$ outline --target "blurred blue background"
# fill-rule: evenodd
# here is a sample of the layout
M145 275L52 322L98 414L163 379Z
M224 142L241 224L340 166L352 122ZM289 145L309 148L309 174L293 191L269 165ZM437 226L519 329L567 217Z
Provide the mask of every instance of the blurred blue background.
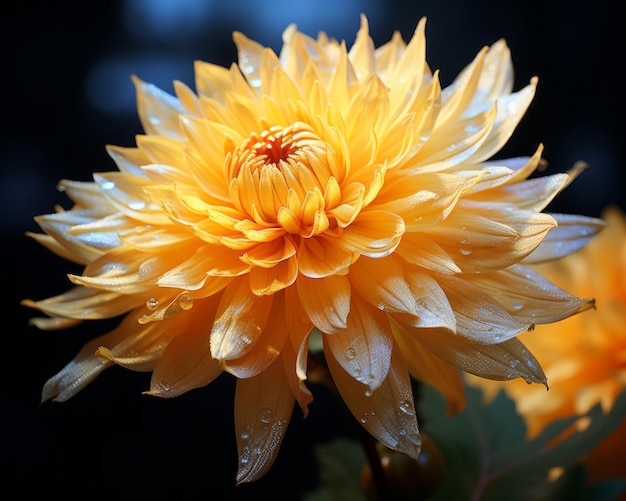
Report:
M21 488L24 500L54 492L68 499L90 486L88 499L108 499L121 490L134 499L162 499L175 492L178 498L249 499L281 491L280 499L298 499L317 484L312 445L336 435L354 433L350 416L323 388L317 389L309 418L303 421L297 410L274 469L258 483L233 489L236 455L232 419L232 381L226 376L210 386L169 402L142 396L150 376L113 368L67 404L38 406L41 385L71 359L86 340L107 329L103 325L45 334L27 326L31 312L18 304L23 297L38 299L62 292L68 285L65 274L76 269L23 236L26 230L38 230L32 217L69 203L55 188L58 179L91 180L91 172L115 169L103 146L109 144L132 146L140 128L135 109L132 73L172 93L172 80L180 80L193 87L193 61L199 59L228 66L237 57L231 34L235 29L278 52L283 30L294 21L300 30L315 37L320 30L351 45L359 27L359 13L366 13L376 46L386 43L396 29L408 40L421 16L426 16L427 58L432 69L441 69L442 82L447 85L482 47L504 37L512 50L517 90L539 75L538 93L521 125L499 156L531 155L542 142L550 173L565 171L580 159L591 166L552 203L551 210L598 216L609 203L625 208L625 73L624 32L615 2L596 0L502 2L498 1L267 0L119 0L88 2L18 2L2 16L2 133L0 137L0 202L3 274L8 278L8 299L3 300L4 340L2 379L7 394L2 401L2 455L9 466L2 471L3 484Z

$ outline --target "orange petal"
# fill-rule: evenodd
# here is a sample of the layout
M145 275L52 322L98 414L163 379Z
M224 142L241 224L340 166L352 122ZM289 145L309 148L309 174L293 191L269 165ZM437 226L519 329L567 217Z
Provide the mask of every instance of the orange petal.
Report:
M460 277L440 276L439 281L447 296L456 318L456 334L460 337L479 343L488 344L498 344L514 337L531 327L531 323L514 317L492 296L468 280Z
M300 273L305 276L312 278L319 278L340 273L347 269L353 261L354 253L343 248L338 245L337 239L320 236L315 238L307 239L302 239L298 251L298 265Z
M251 292L247 278L241 278L231 283L225 290L221 298L210 335L210 345L212 356L219 360L234 360L240 358L253 348L254 344L262 337L263 330L267 321L272 300L272 296L265 296L257 297Z
M419 337L415 335L412 329L403 327L396 321L392 319L391 324L394 334L394 338L404 355L409 372L416 380L424 382L434 387L445 397L447 404L447 415L451 415L460 411L465 407L466 399L464 383L458 368L445 361L426 348L420 341Z
M293 410L294 398L281 361L277 359L273 364L255 377L237 380L236 386L234 411L236 438L239 455L239 465L236 479L237 483L250 482L262 477L272 465L277 455Z
M353 295L346 329L325 337L325 348L332 350L334 358L349 375L364 385L370 393L376 390L383 382L389 369L393 342L386 315L357 296Z
M223 369L240 378L246 378L253 377L265 370L276 358L282 350L287 338L287 331L285 327L285 303L283 294L275 294L270 305L265 302L265 308L271 309L268 319L263 328L263 332L256 336L260 339L251 339L250 349L243 351L242 357L223 360ZM242 331L242 337L246 339L246 334Z
M334 275L323 278L316 279L300 276L296 283L298 295L306 313L311 321L322 333L335 333L346 328L347 320L350 309L350 283L346 277Z
M522 378L528 382L534 382L543 384L547 386L547 379L539 363L529 350L515 337L502 343L486 345L469 341L444 329L416 329L413 333L425 346L442 359L464 371L485 378L499 380L508 380L518 378Z
M330 349L324 351L333 380L339 392L353 415L371 435L387 447L407 454L416 459L421 449L421 439L418 428L410 379L406 365L398 347L394 346L389 370L385 379L379 388L370 394L365 392L362 384L344 371ZM324 344L331 336L324 335Z
M375 210L362 211L358 216L344 231L340 238L340 244L348 250L365 256L377 258L386 256L393 252L399 243L405 230L404 220L399 216L391 212Z

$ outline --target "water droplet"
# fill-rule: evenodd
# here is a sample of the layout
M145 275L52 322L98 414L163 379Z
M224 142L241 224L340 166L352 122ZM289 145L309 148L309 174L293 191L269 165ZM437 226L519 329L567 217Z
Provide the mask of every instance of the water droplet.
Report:
M368 387L365 392L365 396L368 397L370 397L372 394L373 393L371 389Z
M156 310L158 307L159 303L157 299L152 297L153 298L149 298L146 302L146 308L150 310Z
M111 190L115 188L115 183L111 181L106 180L102 180L100 183L100 186L102 190Z
M412 402L408 400L405 400L400 403L400 410L404 413L408 415L414 415L414 411Z
M259 412L259 418L261 422L265 424L269 424L271 422L272 418L272 412L270 408L261 408Z
M246 447L241 448L240 453L239 460L241 464L246 464L249 462L250 458L250 450L248 446L244 446Z
M188 292L184 292L179 296L178 301L180 306L182 310L189 310L193 307L194 303L194 299Z
M461 254L467 256L471 254L472 250L468 248L469 243L471 242L467 239L463 239L460 243L461 244L460 251Z
M347 349L345 353L346 357L351 360L355 358L356 356L356 351L354 350L355 349L351 347Z
M517 310L521 310L523 306L523 304L521 303L513 303L510 305L512 309Z
M384 311L385 309L385 304L383 303L379 303L377 306L379 310Z
M250 436L250 428L249 426L245 426L241 431L240 435L241 439L245 441L249 440Z
M363 424L365 424L367 422L369 415L368 417L368 413L364 413L360 418L360 422Z
M158 384L164 391L168 391L170 389L170 385L168 381L164 380L160 380Z
M421 298L417 300L416 304L421 308L425 308L427 304L425 299Z
M530 324L527 330L529 331L527 332L531 332L535 330L535 324L533 323L534 324Z

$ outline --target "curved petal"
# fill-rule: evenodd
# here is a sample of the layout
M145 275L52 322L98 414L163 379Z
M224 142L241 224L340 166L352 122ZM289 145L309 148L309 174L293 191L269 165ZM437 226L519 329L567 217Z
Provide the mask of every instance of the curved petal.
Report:
M219 362L211 356L209 346L210 324L207 320L214 317L218 302L215 297L196 305L191 312L188 327L168 344L153 371L150 384L150 389L147 394L161 397L170 398L178 396L192 389L199 388L207 385L222 373L222 368Z
M315 238L301 240L297 253L298 264L299 272L303 275L310 278L320 278L341 273L348 268L354 259L354 252L345 249L340 246L336 238L330 238L322 236L318 236Z
M368 302L380 310L390 314L400 314L418 321L419 317L418 306L409 286L404 277L404 271L399 261L391 257L381 259L360 258L351 268L349 277L352 285Z
M515 337L502 343L487 345L473 342L442 329L416 329L412 334L418 337L420 342L438 356L452 365L466 372L484 378L498 380L509 380L517 378L522 378L529 383L533 382L547 385L547 379L539 363L529 350Z
M83 287L74 287L65 293L38 301L24 300L20 303L28 307L35 308L48 315L85 320L113 318L143 304L145 301L142 297L125 295Z
M297 290L300 301L310 320L322 333L331 334L346 328L348 315L350 310L350 299L351 289L349 280L342 276L335 275L324 278L314 279L302 276L296 282Z
M467 278L468 282L473 283L482 290L488 292L514 316L524 323L528 322L540 324L558 321L580 312L590 309L594 306L594 300L590 298L580 298L569 294L529 267L519 265L515 265L495 273L477 274Z
M158 352L160 341L168 342L169 338L161 338L167 329L159 328L159 323L153 323L139 327L138 320L143 311L136 310L125 317L119 326L108 333L98 337L85 344L71 362L45 383L42 393L42 402L51 399L55 401L65 401L72 397L90 383L105 369L113 364L113 360L97 355L98 347L105 346L116 354L129 353L136 349L144 349L152 345ZM163 344L160 348L164 348Z
M223 360L223 369L240 378L246 378L253 377L265 370L281 353L287 339L287 331L284 320L285 316L285 303L283 294L276 294L273 298L271 305L265 303L263 307L270 309L269 317L257 339L251 339L250 349L244 352L239 358L227 359ZM242 338L246 339L246 332L242 331Z
M237 380L234 413L237 445L239 454L239 465L236 479L238 483L251 482L263 476L272 465L278 453L284 435L287 429L294 405L294 397L284 371L284 366L281 360L275 360L268 368L255 377Z
M389 369L393 342L388 322L385 314L367 303L361 298L353 294L350 311L345 329L332 335L324 336L324 347L332 351L335 359L347 373L366 387L368 392L372 392L379 388L386 376Z
M272 301L272 296L264 296L258 297L252 294L246 278L240 278L231 283L223 292L215 317L210 336L210 347L212 356L221 361L235 360L243 356L254 348L255 344L261 339L268 319Z
M362 384L344 371L330 349L325 349L326 359L334 382L340 394L353 415L369 433L388 448L402 452L416 459L421 449L421 439L418 428L410 379L404 360L397 347L393 348L390 368L385 379L378 389L371 393L365 391ZM329 336L323 336L325 345Z
M144 82L137 77L133 75L132 80L136 89L136 93L138 114L144 131L149 134L162 135L179 138L179 115L183 112L182 107L178 99L155 86L155 85Z
M357 217L344 231L340 238L340 244L349 251L356 252L364 256L378 258L386 256L392 253L400 242L405 229L404 220L399 216L391 212L376 210L362 211Z
M440 276L440 284L447 296L456 318L456 331L457 337L483 344L496 344L501 343L533 327L532 323L514 317L494 298L486 291L477 286L465 277Z
M605 222L601 219L583 216L564 214L550 214L550 215L557 221L557 226L551 229L538 247L528 256L523 260L524 264L535 264L560 258L573 253L585 246L606 226Z
M447 404L447 414L452 415L462 410L466 403L466 398L464 382L457 367L434 354L421 343L420 338L413 329L401 325L393 319L390 322L395 340L405 357L406 363L411 376L434 387L445 397Z

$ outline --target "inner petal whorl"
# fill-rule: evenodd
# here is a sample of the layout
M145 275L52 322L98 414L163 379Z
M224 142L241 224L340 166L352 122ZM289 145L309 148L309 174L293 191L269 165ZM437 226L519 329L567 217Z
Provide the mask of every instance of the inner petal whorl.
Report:
M330 199L325 196L332 173L328 158L328 145L305 123L297 122L286 127L272 126L260 132L253 132L234 150L230 159L231 191L233 202L259 225L281 227L289 233L309 237L324 231L329 225L326 211L333 208L326 205ZM338 200L334 189L332 201ZM338 183L331 183L334 188Z

